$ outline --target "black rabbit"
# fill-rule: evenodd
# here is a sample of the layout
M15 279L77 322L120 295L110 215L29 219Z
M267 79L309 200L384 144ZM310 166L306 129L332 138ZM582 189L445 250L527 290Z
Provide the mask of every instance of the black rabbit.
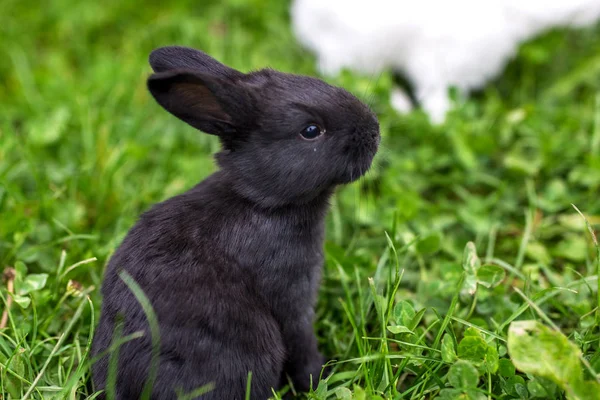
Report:
M148 78L148 89L161 106L190 125L220 138L223 150L215 156L220 170L187 192L158 204L140 217L110 261L104 277L102 313L92 346L95 356L106 351L111 344L117 321L122 321L122 336L141 331L146 334L119 347L115 392L117 399L139 399L147 380L152 351L148 320L138 302L118 273L124 269L141 287L154 309L160 329L159 367L152 389L152 399L176 399L176 390L185 393L212 382L215 388L201 399L236 400L245 397L248 373L252 371L251 398L265 400L289 375L297 390L306 391L318 381L324 361L313 332L314 308L323 260L324 222L329 200L336 185L352 182L368 171L380 141L378 119L366 105L346 91L310 77L288 74L268 69L246 74L228 67L197 50L180 47L165 47L153 51L149 61L155 73ZM93 379L97 389L106 388L109 356L103 356L93 367Z

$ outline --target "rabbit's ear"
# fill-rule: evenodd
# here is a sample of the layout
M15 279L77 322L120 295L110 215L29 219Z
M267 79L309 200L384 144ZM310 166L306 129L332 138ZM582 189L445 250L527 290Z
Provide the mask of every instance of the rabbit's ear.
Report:
M235 78L244 74L219 62L201 51L191 48L175 46L169 46L156 49L149 55L149 62L154 72L163 72L178 69L184 69L196 71L202 73L206 73L220 77L227 78Z
M153 74L148 78L148 86L149 90L158 103L172 114L196 128L207 133L222 136L234 133L238 125L244 124L244 118L250 111L252 101L251 97L241 84L235 82L210 75L187 70L172 70Z

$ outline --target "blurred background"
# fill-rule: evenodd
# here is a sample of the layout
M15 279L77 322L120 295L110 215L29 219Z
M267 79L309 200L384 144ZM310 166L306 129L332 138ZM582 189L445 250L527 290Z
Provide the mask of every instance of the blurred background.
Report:
M53 0L42 5L12 0L0 0L0 261L2 268L13 267L18 271L13 296L2 283L3 304L12 295L11 315L0 336L1 390L18 399L30 390L29 398L85 398L90 395L86 354L91 330L100 305L99 289L104 265L138 215L154 203L187 190L215 170L212 154L219 149L217 140L178 121L157 106L146 91L145 80L151 71L146 59L153 48L173 44L194 47L243 72L268 67L284 71L319 76L356 94L371 106L380 119L383 144L370 173L358 183L339 190L328 217L327 258L316 326L324 353L336 360L355 360L335 367L340 374L314 398L359 398L361 389L383 397L439 395L451 363L414 346L436 349L444 332L440 319L454 303L455 316L468 324L452 322L452 339L458 345L467 326L477 326L498 336L496 357L508 360L506 342L508 323L518 318L541 319L533 310L514 316L525 301L512 287L520 288L533 297L552 287L571 288L555 293L540 306L587 357L595 371L600 371L595 314L597 303L595 248L584 222L570 204L582 210L592 225L600 223L600 25L579 29L553 28L519 44L515 55L482 87L465 95L450 89L452 108L443 122L435 125L421 109L400 114L389 102L401 79L390 67L372 75L344 68L334 74L322 75L315 53L301 45L292 28L289 1L255 0L142 2ZM478 386L498 398L518 398L517 384L552 398L562 397L560 383L523 375L516 381L495 374ZM385 337L387 321L376 303L387 299L390 307L403 300L393 326L399 326L404 306L413 317L426 308L411 328L419 334L396 338L413 346L364 339L368 336ZM463 251L470 240L482 263L501 267L502 279L481 287L463 266ZM363 357L384 353L437 359L431 363L369 360ZM405 270L398 290L393 292L397 268Z

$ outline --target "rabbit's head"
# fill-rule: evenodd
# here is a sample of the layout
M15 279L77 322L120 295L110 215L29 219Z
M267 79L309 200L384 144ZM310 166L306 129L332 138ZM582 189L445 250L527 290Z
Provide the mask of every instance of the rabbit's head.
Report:
M380 140L378 122L374 113L363 103L347 91L311 77L288 74L268 69L245 74L222 64L200 51L181 47L165 47L153 51L150 56L150 63L155 73L148 78L148 88L158 103L175 116L206 133L218 135L224 150L217 155L218 164L239 193L264 206L305 203L330 190L336 185L350 182L360 177L369 169Z

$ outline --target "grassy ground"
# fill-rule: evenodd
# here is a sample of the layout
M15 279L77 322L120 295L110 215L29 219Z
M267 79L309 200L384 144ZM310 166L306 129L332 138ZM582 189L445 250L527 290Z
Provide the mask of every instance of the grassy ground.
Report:
M385 73L376 80L345 73L332 81L369 100L381 120L383 147L373 171L359 183L339 190L328 219L327 260L319 303L317 329L323 352L335 361L334 374L309 396L314 399L429 398L600 398L600 361L596 248L583 219L570 204L578 206L592 226L600 221L600 28L574 32L553 32L525 45L500 79L468 101L462 101L443 127L432 127L420 112L400 117L387 104L393 77ZM164 5L106 0L101 2L54 0L38 7L15 0L1 1L0 30L0 264L16 268L15 281L1 283L1 311L12 297L6 328L0 330L0 398L90 398L88 346L100 303L98 291L105 263L139 213L154 203L184 191L212 172L216 140L179 123L151 101L145 89L148 52L161 45L178 44L201 48L242 71L268 66L287 71L315 74L314 59L295 42L289 27L286 2L261 0L199 1L177 0Z

